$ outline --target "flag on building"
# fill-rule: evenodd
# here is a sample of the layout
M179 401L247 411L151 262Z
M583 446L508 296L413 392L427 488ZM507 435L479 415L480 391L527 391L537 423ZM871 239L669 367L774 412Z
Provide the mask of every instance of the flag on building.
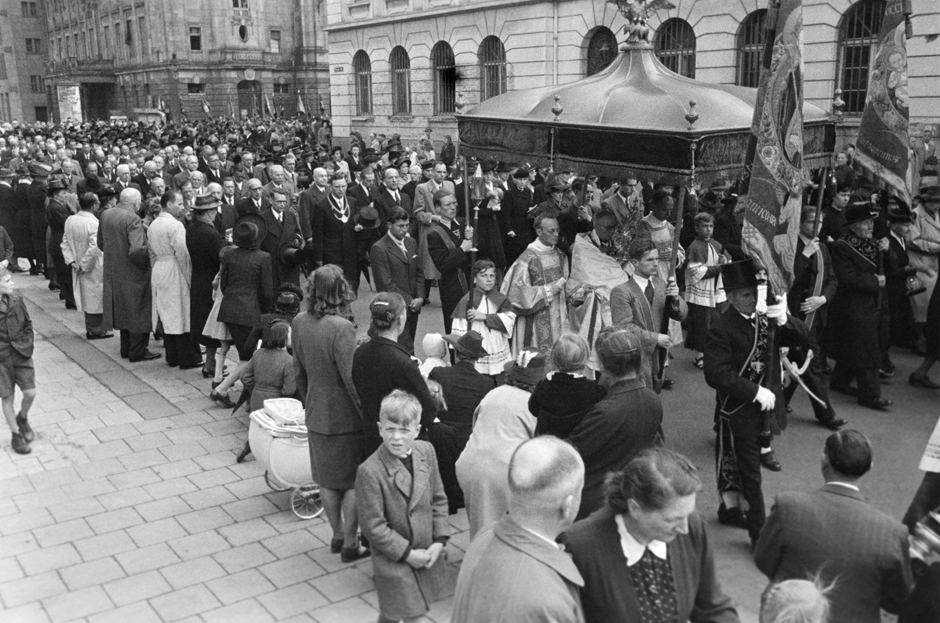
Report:
M775 294L785 294L792 283L802 204L803 107L802 28L802 0L770 0L767 22L767 40L751 131L751 137L745 162L749 174L745 176L740 201L745 210L742 237L746 253L767 271L769 284Z
M202 109L205 114L210 117L212 116L211 114L211 110L208 102L204 96L202 98Z
M232 119L236 119L234 107L231 97L231 95L229 95L228 100L228 104L230 116Z
M898 196L910 205L911 201L911 177L910 152L906 37L910 14L910 3L904 0L888 0L880 32L878 45L869 79L868 91L856 143L856 161L889 187Z
M298 114L306 115L306 108L299 92L297 98L297 110Z

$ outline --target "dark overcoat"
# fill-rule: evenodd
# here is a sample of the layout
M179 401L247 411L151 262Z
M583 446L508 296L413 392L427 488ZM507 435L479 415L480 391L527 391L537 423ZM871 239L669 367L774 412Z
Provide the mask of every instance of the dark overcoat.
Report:
M103 310L105 327L137 333L149 333L152 329L152 305L151 274L146 233L141 220L135 213L123 208L113 208L104 211L99 218L98 246L104 255L103 266L104 273Z
M349 284L358 287L359 280L358 259L358 246L356 237L354 216L358 208L356 200L346 197L349 213L349 217L346 224L334 216L330 201L330 194L328 193L320 197L313 206L311 226L313 241L313 258L315 262L320 262L324 265L333 264L341 268Z
M186 229L186 244L191 260L192 267L190 309L190 325L193 335L197 337L199 342L210 346L218 344L214 339L202 335L206 323L213 307L213 282L220 269L220 254L224 246L223 238L213 226L197 220Z
M220 287L223 297L217 317L220 322L253 327L258 325L262 314L272 312L274 304L274 287L272 279L271 260L269 254L256 248L246 249L235 247L227 251L222 257L220 271Z
M879 368L882 360L879 338L879 328L881 315L878 299L880 290L877 277L878 267L856 251L844 239L831 244L829 249L839 286L831 306L830 315L834 320L826 329L823 340L827 354L837 361L854 368Z
M46 181L34 180L27 189L26 197L29 210L29 225L34 258L44 264L46 260L46 237L47 225L45 209L47 200Z
M297 214L291 210L285 210L282 214L283 220L278 220L271 207L260 214L267 224L267 234L261 242L260 249L271 256L272 275L275 291L279 288L282 283L287 282L300 286L300 265L288 263L283 260L281 251L290 244L300 231Z

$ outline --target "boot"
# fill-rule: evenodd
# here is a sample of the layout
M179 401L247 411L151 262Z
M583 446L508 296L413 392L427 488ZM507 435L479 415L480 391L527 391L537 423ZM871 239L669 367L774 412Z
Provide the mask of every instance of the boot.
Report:
M250 444L247 440L245 445L236 458L236 463L242 463L245 459L251 452Z
M28 442L23 438L23 436L17 433L12 433L12 447L14 451L18 454L25 455L30 453L31 449Z
M19 431L19 433L27 443L32 443L35 437L34 432L28 422L27 417L20 415L16 415L16 421Z

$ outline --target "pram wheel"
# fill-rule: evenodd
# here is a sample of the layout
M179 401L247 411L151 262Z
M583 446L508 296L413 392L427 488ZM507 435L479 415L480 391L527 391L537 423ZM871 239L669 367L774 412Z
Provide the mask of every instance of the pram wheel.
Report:
M269 470L266 470L264 476L266 484L275 492L282 492L287 491L291 489L291 487L281 483L271 474Z
M315 483L309 483L294 489L291 494L291 506L292 510L296 516L302 519L312 519L317 517L322 513L323 509L322 503L320 497L320 487Z

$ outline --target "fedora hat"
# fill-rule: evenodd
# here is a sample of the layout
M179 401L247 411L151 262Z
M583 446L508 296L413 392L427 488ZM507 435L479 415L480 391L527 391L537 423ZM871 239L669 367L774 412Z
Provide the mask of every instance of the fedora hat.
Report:
M759 284L756 275L755 267L751 259L747 259L742 261L732 262L721 265L720 268L723 286L726 291L745 288L755 287Z
M530 348L524 348L519 353L517 357L504 365L504 371L507 373L510 380L522 385L534 386L546 376L549 367L547 358L539 353L536 349Z
M925 175L921 177L918 198L923 199L936 199L940 198L940 183L936 174L932 172L929 176Z
M358 211L354 218L355 223L362 226L365 229L374 229L380 226L380 216L377 210L371 206L367 206Z
M703 194L703 195L698 201L699 206L708 210L718 210L722 205L722 203L715 192L709 190Z
M845 211L845 220L844 225L848 225L857 223L872 219L877 217L878 213L872 209L871 203L865 201L861 201L852 204L847 207Z
M51 196L53 194L57 191L62 190L67 190L68 186L64 178L60 176L53 176L49 181L46 188L47 194Z
M455 349L460 354L471 359L476 360L489 354L483 346L483 339L481 333L471 330L461 336L457 336L453 334L445 336L443 339Z
M236 220L233 227L233 241L238 247L247 249L258 246L261 240L263 240L267 233L267 227L263 217L259 214L248 213L243 215Z
M915 220L915 216L906 203L895 196L889 196L887 206L887 219L889 223L913 223Z
M308 255L302 235L297 232L292 239L281 247L279 252L281 261L287 264L294 265L301 265L305 263Z
M221 204L221 202L210 194L207 193L196 196L193 210L198 211L207 211L217 209Z

